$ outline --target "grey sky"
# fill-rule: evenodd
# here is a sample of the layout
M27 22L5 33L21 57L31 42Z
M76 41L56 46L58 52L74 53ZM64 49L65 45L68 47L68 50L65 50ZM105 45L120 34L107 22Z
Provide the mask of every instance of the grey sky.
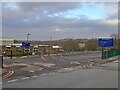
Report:
M15 3L2 3L2 23L3 37L11 37L17 39L26 39L26 34L28 33L32 34L30 35L30 39L35 40L48 40L52 34L54 40L55 39L61 39L70 37L71 38L91 38L104 37L108 36L113 33L117 33L118 31L118 14L118 4L114 2L100 3L87 3L79 2L75 3L71 2L64 3L66 2L61 3L55 2L22 2L19 2Z

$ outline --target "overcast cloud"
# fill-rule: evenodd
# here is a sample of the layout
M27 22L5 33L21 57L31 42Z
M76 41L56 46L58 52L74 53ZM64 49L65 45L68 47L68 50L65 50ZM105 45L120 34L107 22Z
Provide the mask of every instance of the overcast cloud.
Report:
M80 2L74 3L73 2L61 3L55 2L57 3L51 2L36 2L32 3L28 2L19 2L15 3L3 3L2 6L2 23L3 37L9 37L17 39L26 39L26 34L28 33L32 34L30 35L30 39L35 40L48 40L52 34L54 40L55 39L61 39L70 37L71 38L90 38L105 37L111 35L109 34L117 33L118 31L118 6L117 2L112 3L84 3Z

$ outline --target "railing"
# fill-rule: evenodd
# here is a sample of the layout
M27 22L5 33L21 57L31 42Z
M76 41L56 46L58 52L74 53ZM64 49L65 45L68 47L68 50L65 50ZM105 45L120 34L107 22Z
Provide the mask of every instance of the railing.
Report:
M120 50L102 50L102 57L100 58L105 59L115 56L120 55Z

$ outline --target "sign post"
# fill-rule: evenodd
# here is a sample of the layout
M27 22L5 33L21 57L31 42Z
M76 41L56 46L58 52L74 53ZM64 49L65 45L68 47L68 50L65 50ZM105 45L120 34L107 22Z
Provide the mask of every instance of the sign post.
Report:
M26 42L23 42L22 45L24 48L25 49L27 49L27 57L28 55L28 50L30 47L30 43Z
M108 59L110 55L109 56L110 52L109 51L110 47L113 47L114 46L114 42L113 38L107 37L103 38L98 38L98 47L101 47L102 49L102 59L106 58L106 55ZM102 48L107 48L108 50L108 54L107 54L106 50L104 55L104 49Z

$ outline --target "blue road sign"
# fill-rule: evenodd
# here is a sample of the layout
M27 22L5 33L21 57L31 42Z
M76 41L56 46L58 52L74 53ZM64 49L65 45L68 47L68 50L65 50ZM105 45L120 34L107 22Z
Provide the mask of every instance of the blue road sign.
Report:
M98 41L98 46L101 47L113 47L114 45L114 40L111 38L99 38Z
M22 46L27 49L30 47L30 43L26 42L24 42L23 41Z

